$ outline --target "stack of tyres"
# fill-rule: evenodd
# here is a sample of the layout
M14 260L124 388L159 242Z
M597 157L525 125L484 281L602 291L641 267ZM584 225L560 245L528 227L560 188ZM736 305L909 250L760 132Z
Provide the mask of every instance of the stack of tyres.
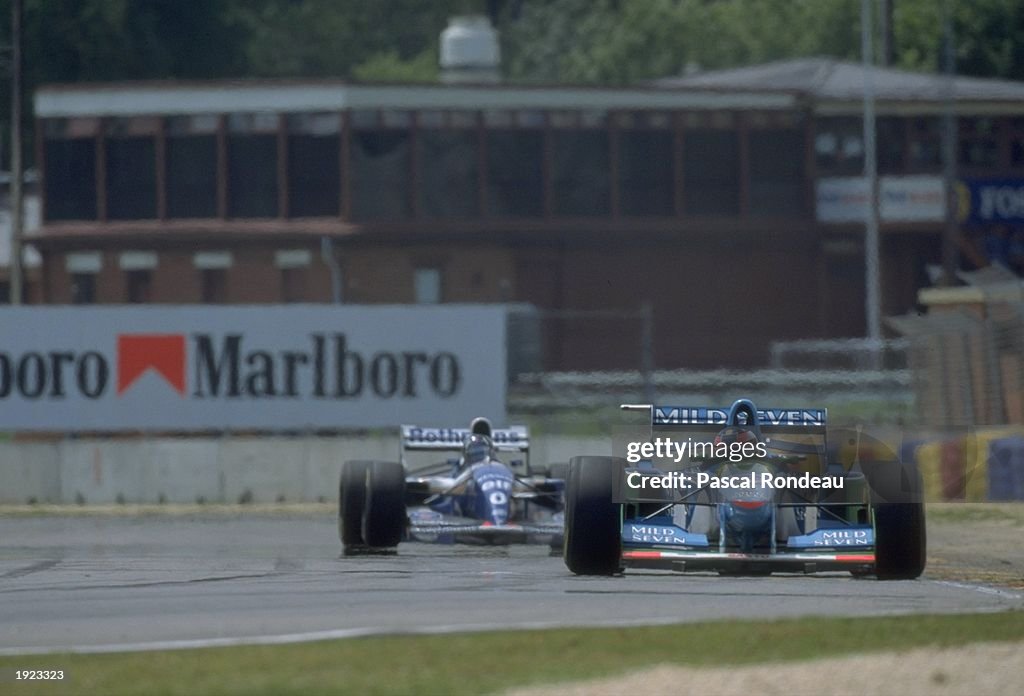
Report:
M944 441L941 447L940 476L942 495L945 500L964 500L966 496L966 475L964 439L957 438Z
M1024 500L1024 437L1017 436L995 440L990 445L990 453L988 467L988 495L990 501L1017 501Z
M1013 426L1008 426L982 428L967 437L964 444L965 466L965 498L967 502L984 502L990 500L989 488L990 478L989 467L992 459L994 442L1023 434L1021 428Z
M965 496L963 450L962 439L948 439L924 443L918 447L916 455L918 466L923 478L925 500L934 502L956 500L963 500Z

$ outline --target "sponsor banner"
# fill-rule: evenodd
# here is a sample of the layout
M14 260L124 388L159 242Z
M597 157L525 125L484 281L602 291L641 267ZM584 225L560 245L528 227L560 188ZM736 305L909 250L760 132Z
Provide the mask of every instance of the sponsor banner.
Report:
M958 208L958 219L962 222L980 224L989 223L1024 224L1024 178L975 179L969 178L959 182L956 188Z
M623 542L627 544L657 544L708 547L707 535L691 533L677 526L660 525L631 520L626 522L622 527L621 536Z
M879 179L879 218L885 222L941 222L945 216L944 184L940 176L886 176ZM868 181L863 177L834 177L818 179L816 186L816 214L818 221L832 223L865 222L868 193Z
M411 421L430 426L466 422L481 414L499 422L505 417L506 357L504 307L474 305L429 307L289 305L220 307L29 307L0 309L0 429L31 431L110 431L133 430L184 431L240 429L287 430L390 426Z
M652 408L652 424L657 425L724 425L728 424L729 408L674 406L656 406ZM827 419L827 409L757 409L759 425L774 426L824 426Z
M401 425L402 445L404 449L419 450L460 451L471 433L469 428L428 428L410 425ZM526 451L529 447L529 435L526 426L511 426L507 428L492 428L491 439L495 449L507 451Z
M835 528L820 528L805 535L790 536L787 542L788 547L799 548L809 548L819 546L831 547L844 546L874 546L874 533L872 527L837 527Z

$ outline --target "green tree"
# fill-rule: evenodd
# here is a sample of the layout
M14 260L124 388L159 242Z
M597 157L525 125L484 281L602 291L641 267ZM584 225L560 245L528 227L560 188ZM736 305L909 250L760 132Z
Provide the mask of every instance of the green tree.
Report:
M518 0L510 0L503 15L502 25L507 73L513 79L522 81L620 84L677 74L691 64L710 70L802 56L820 55L849 60L860 60L860 0ZM1024 4L1018 0L952 0L955 20L957 68L959 74L1024 79ZM942 2L938 0L894 0L893 28L897 67L929 71L941 69L942 41Z
M412 76L426 77L425 63L427 54L436 55L439 35L451 15L482 10L482 3L466 0L312 0L236 0L228 14L231 23L243 28L245 61L248 73L253 76L324 77L350 78L357 75L366 80L408 79Z

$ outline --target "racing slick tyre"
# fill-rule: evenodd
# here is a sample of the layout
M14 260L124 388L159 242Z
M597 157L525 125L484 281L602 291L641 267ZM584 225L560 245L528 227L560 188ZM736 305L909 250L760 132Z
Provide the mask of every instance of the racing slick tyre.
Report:
M623 460L611 457L583 456L571 458L568 474L563 557L568 570L578 575L612 575L621 571L621 505L612 502L616 477L624 465Z
M368 469L365 504L362 521L362 535L365 545L374 548L385 548L397 546L401 540L406 527L407 519L405 504L405 473L402 464L394 462L373 462Z
M368 461L345 461L341 470L339 490L339 536L346 553L364 544L362 532L362 522L366 496L366 482L367 472L372 463Z
M922 575L926 562L926 532L922 476L915 465L890 463L885 469L875 474L872 484L872 499L874 511L876 577L880 580L914 579Z

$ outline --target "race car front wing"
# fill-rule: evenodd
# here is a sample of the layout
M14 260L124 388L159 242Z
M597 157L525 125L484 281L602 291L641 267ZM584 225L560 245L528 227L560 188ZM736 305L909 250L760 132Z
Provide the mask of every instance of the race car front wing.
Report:
M622 553L623 564L627 567L664 569L682 572L693 571L748 571L813 573L825 571L870 569L876 563L873 550L842 552L781 552L769 554L663 549L649 549L629 548Z
M550 522L493 524L494 523L468 521L464 522L440 520L442 521L425 521L413 522L409 528L410 534L417 536L440 535L474 535L499 537L504 536L539 535L561 535L565 526L561 523Z

